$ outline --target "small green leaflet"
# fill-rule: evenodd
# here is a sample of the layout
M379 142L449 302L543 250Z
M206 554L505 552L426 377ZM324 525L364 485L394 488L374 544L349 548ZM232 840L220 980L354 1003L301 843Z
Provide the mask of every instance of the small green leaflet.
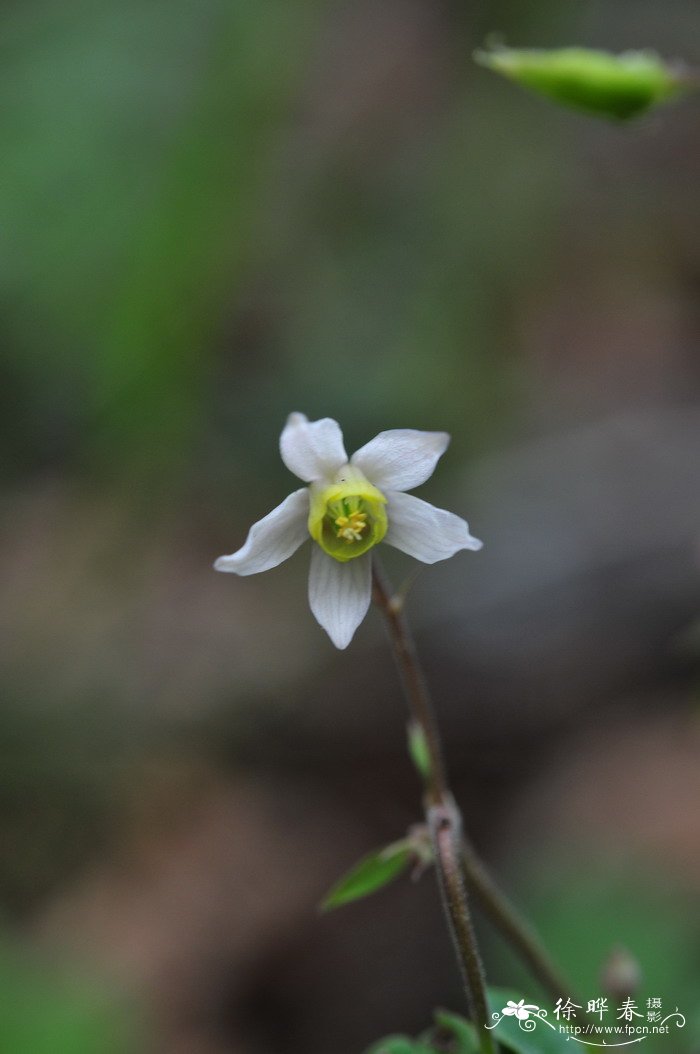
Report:
M436 1010L434 1015L437 1028L433 1030L440 1036L449 1036L449 1047L451 1054L479 1054L479 1045L473 1025L461 1016L444 1010ZM443 1043L440 1049L444 1049Z
M476 51L474 58L478 63L561 104L612 120L625 121L641 115L657 105L698 86L697 79L677 66L667 64L652 51L630 51L617 55L606 52L575 47L554 50L518 49L498 46L487 50Z
M512 1054L572 1054L572 1048L580 1052L592 1050L589 1046L579 1042L572 1043L567 1035L559 1032L556 1021L552 1021L555 1030L540 1021L532 1031L522 1029L516 1016L504 1016L493 1030L493 1034L501 1046ZM506 990L489 988L488 995L492 1012L499 1012L511 1001L517 1003L523 998L522 993Z
M393 1035L385 1038L367 1050L365 1054L435 1054L435 1049L431 1046L427 1046L419 1040L414 1040L402 1035Z
M451 1054L479 1054L479 1048L472 1025L462 1017L439 1010L435 1012L435 1026L414 1040L402 1035L389 1036L375 1044L365 1054L444 1054L448 1049Z
M389 1036L370 1047L364 1054L443 1054L447 1050L452 1054L479 1054L479 1046L473 1026L469 1021L459 1015L442 1010L435 1010L435 1026L428 1030L415 1040L401 1035ZM523 1030L515 1016L503 1016L492 1033L501 1050L510 1054L572 1054L572 1046L567 1035L552 1029L542 1022L537 1023L532 1031ZM517 1004L522 997L519 993L507 990L489 989L488 995L492 1012L500 1013L509 1000ZM575 1043L576 1049L582 1052L595 1049L581 1043Z
M321 904L321 910L327 911L369 895L392 881L407 869L413 856L412 841L406 838L365 856L345 875L334 886Z

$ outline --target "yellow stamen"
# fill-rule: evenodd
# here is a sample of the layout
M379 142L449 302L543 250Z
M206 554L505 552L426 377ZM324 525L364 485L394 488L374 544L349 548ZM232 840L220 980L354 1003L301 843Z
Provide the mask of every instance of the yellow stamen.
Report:
M336 518L334 522L338 529L337 533L339 538L343 538L346 543L350 543L362 540L362 533L367 527L367 513L356 511L347 516L343 515Z

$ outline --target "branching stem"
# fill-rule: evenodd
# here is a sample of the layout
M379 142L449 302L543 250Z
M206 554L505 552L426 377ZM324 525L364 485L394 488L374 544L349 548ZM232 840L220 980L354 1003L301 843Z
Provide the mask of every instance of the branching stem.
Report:
M522 916L493 878L465 835L462 837L462 862L467 888L477 899L483 912L528 967L531 973L554 1000L568 997L575 998L574 988L563 975L551 958L534 929Z
M412 635L403 610L405 598L395 595L375 555L373 562L373 600L385 618L394 656L410 711L412 723L420 732L426 755L422 770L425 783L425 810L434 850L443 903L465 985L471 1015L479 1033L482 1054L493 1054L495 1049L492 1034L484 1029L488 1019L488 1008L483 970L471 920L467 889L476 896L484 912L527 965L533 974L554 999L571 994L571 988L552 961L533 930L499 888L463 833L461 816L449 789L439 733L432 704L418 659Z

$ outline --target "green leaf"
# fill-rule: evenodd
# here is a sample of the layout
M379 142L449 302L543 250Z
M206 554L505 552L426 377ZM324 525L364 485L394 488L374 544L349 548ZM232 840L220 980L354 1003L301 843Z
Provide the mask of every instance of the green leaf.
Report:
M447 1050L452 1054L479 1054L479 1046L473 1026L466 1020L458 1015L442 1010L435 1010L435 1026L414 1040L402 1035L390 1036L380 1041L368 1050L365 1054L443 1054Z
M491 49L476 52L474 57L478 63L524 86L567 106L610 119L624 121L641 115L656 105L692 88L692 78L669 65L652 51L629 51L619 55L576 47L553 50L515 49L499 46Z
M435 1025L415 1041L402 1035L390 1036L371 1047L365 1054L443 1054L449 1050L450 1054L479 1054L480 1048L472 1023L461 1016L444 1010L435 1010ZM542 1022L537 1022L531 1032L521 1029L517 1018L504 1016L493 1030L494 1039L502 1050L515 1054L572 1054L570 1042L566 1035ZM517 1003L522 997L519 993L508 990L489 989L489 1000L492 1012L500 1012L510 999ZM576 1049L582 1051L594 1049L582 1043L575 1043Z
M419 1040L413 1040L406 1036L402 1035L393 1035L379 1041L365 1052L365 1054L435 1054L434 1049L426 1046Z
M501 1046L513 1054L572 1054L572 1046L581 1051L594 1049L579 1041L573 1044L567 1034L559 1032L556 1020L552 1021L554 1029L544 1022L538 1022L532 1031L528 1032L520 1027L520 1022L514 1017L504 1016L493 1030L493 1035ZM523 998L522 993L506 990L490 988L488 994L492 1012L500 1012L509 1000L516 1002ZM527 997L526 1002L535 1002Z
M443 1010L435 1010L435 1020L439 1030L450 1036L449 1049L451 1054L479 1054L479 1045L473 1025L462 1016Z
M359 861L330 891L320 906L322 910L327 911L369 895L397 878L409 865L412 856L411 839L403 839L380 850L370 853Z

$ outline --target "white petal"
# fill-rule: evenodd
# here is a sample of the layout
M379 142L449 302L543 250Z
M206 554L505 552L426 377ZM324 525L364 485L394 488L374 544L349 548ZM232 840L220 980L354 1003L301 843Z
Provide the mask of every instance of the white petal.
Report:
M466 521L454 514L434 506L412 495L395 492L387 495L388 528L385 541L426 564L431 564L450 557L461 549L479 550L483 543L470 535Z
M432 474L439 458L447 448L451 437L446 433L405 429L381 432L352 456L351 463L357 465L369 480L380 489L403 491L413 489L426 481Z
M304 487L290 494L279 506L251 527L243 547L231 555L219 557L213 566L217 571L231 572L244 576L264 571L276 566L291 556L308 537L309 494L308 488Z
M280 437L280 450L282 459L289 470L306 482L324 479L333 475L348 459L344 448L342 433L336 421L327 417L310 423L302 413L291 413Z
M319 623L326 630L335 646L341 650L347 647L368 609L371 597L371 554L367 553L346 562L340 562L327 555L318 545L313 544L309 581L309 601L312 612Z

